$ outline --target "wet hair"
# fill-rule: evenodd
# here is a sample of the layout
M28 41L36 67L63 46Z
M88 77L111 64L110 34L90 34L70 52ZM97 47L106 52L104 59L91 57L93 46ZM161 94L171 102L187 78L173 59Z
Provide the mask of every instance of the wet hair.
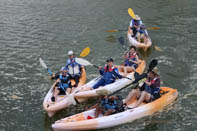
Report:
M133 49L132 48L136 51L136 47L132 45L132 47L131 45L129 49Z

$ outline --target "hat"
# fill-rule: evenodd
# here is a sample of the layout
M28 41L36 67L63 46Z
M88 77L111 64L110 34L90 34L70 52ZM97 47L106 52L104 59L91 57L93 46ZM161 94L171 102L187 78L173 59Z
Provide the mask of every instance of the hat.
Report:
M99 89L101 90L96 90L96 94L100 96L104 96L108 95L108 90L104 89Z
M152 72L156 74L157 75L158 75L158 71L159 72L157 67L154 67L152 70Z
M66 70L66 69L67 68L63 67L60 69L61 71Z
M107 62L113 62L113 60L114 59L110 58L105 61Z
M73 55L74 54L72 50L70 50L69 52L68 50L68 55Z
M135 21L136 20L140 20L142 19L138 16L140 15L135 15L136 17Z

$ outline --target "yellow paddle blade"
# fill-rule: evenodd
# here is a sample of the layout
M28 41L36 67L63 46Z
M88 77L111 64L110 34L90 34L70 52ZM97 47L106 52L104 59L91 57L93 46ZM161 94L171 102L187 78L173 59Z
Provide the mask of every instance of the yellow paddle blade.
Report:
M90 53L90 49L91 48L87 47L84 49L83 50L80 55L80 57L84 57L88 55Z
M159 30L161 28L157 27L149 27L146 29L151 30Z
M105 32L118 32L120 30L108 30Z
M136 19L136 17L134 12L130 7L128 10L128 14L134 19Z
M159 47L155 45L154 47L156 51L162 52L163 50Z

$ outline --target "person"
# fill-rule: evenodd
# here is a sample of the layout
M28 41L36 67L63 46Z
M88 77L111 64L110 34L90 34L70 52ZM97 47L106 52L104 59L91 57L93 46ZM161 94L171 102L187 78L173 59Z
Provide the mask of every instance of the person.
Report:
M108 95L108 91L104 89L100 89L102 90L97 90L96 92L99 97L98 103L93 106L89 108L86 108L86 110L87 110L91 109L96 108L95 113L95 117L96 119L99 115L100 114L104 114L102 115L106 116L110 115L116 112L117 111L118 103L118 97L116 96L106 96Z
M142 24L141 18L137 15L135 15L136 17L136 19L132 19L129 26L128 30L129 32L132 36L133 37L137 39L139 37L140 33L139 34L140 27Z
M82 66L75 61L75 56L73 51L71 50L69 51L68 52L68 57L69 57L66 63L65 67L68 71L69 75L70 73L71 79L74 79L75 83L73 86L73 88L77 87L78 85L81 74Z
M136 51L136 47L134 46L130 46L129 51L130 52L126 52L124 56L125 60L123 64L124 65L119 68L124 70L124 76L126 76L128 71L129 72L135 71L135 70L138 66L140 63L140 61Z
M137 36L137 41L141 42L139 43L143 43L147 44L147 43L145 39L149 38L148 37L148 33L144 24L141 24L139 31L138 38Z
M87 90L96 89L100 87L100 86L104 86L112 83L116 81L115 80L118 78L121 79L122 77L119 73L118 68L113 65L113 60L114 59L110 58L106 60L107 64L104 68L100 67L99 68L99 72L101 76L101 79L95 84L91 87L84 87L86 88L82 90Z
M57 97L57 95L62 94L60 95L64 95L67 93L65 92L71 93L72 88L70 78L71 80L71 76L67 73L68 71L64 68L62 68L61 73L61 75L60 73L58 77L57 75L55 79L57 79L56 82L56 84L54 86L53 94L51 98L51 101L54 102L55 102L55 101Z
M134 98L138 99L138 101L130 108L135 108L139 106L142 102L148 102L146 103L153 101L158 98L160 97L160 81L161 81L159 76L158 73L158 68L156 67L154 68L152 69L154 70L149 71L148 74L147 79L144 83L142 87L135 89L132 90L128 95L124 101L124 104L127 104L130 100Z

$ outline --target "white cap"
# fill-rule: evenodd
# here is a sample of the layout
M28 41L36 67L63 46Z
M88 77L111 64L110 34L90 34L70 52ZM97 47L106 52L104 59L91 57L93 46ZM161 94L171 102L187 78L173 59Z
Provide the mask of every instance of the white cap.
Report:
M142 19L138 16L140 15L134 15L136 16L136 20L140 20Z
M69 52L68 50L68 55L73 55L74 54L72 50L70 50Z

